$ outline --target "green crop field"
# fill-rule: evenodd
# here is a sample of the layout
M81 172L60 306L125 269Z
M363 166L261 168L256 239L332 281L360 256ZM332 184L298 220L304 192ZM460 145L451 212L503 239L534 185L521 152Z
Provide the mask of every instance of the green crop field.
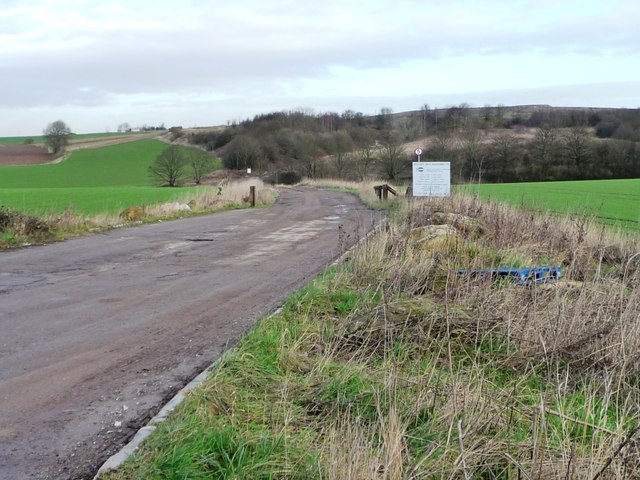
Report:
M166 147L164 143L154 140L144 140L100 148L82 150L72 153L68 159L58 164L7 166L0 167L0 188L26 188L77 187L132 186L151 186L151 180L148 174L148 167L153 161Z
M93 149L86 149L72 153L68 159L58 164L25 165L15 166L0 166L0 205L33 214L54 213L70 208L81 214L113 213L133 204L148 204L174 200L178 196L188 193L194 188L171 189L154 187L152 180L148 173L148 168L154 160L167 146L157 140L142 140L128 143Z
M489 198L510 203L519 206L561 213L578 213L593 217L604 223L621 226L627 229L640 230L640 179L626 179L624 180L602 180L501 184L467 185L461 188L465 191L478 192L482 198Z
M130 187L98 187L44 188L22 189L0 189L0 205L16 210L36 215L41 215L62 212L69 209L81 214L92 215L103 213L117 213L132 205L147 205L157 203L176 201L188 194L197 191L197 187L171 188L145 187L134 186Z

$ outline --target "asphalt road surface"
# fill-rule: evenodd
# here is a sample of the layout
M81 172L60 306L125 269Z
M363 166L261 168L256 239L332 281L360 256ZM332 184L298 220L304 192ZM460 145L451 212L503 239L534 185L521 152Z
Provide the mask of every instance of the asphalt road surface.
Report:
M380 216L349 194L297 188L283 189L273 208L231 211L207 216L112 231L67 242L0 253L0 479L91 479L103 461L117 451L173 394L235 342L261 317L276 308L286 296L323 270L326 265L368 232Z

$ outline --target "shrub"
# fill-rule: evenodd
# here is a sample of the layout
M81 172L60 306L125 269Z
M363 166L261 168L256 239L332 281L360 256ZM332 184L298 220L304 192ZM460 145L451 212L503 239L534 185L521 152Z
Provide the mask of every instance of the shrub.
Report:
M219 133L215 138L213 145L214 149L220 148L226 145L234 138L236 133L236 129L231 128L227 128Z
M22 228L24 235L31 237L44 237L48 236L51 232L51 225L46 221L40 218L31 216L25 216L23 220Z
M0 232L6 231L12 224L15 213L9 211L4 207L0 207Z
M12 237L19 236L30 237L41 240L49 236L52 232L52 225L45 220L40 218L23 214L19 212L12 211L0 206L0 233L7 234Z
M277 183L288 185L292 185L298 183L302 180L302 176L298 172L292 171L286 171L278 173L277 178Z
M596 134L599 138L608 138L612 137L617 128L617 124L610 122L602 122L597 125L595 130Z

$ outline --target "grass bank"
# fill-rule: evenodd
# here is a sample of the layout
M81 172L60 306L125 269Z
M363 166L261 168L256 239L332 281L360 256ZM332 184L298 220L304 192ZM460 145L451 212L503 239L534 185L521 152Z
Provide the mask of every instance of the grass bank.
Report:
M36 213L24 213L30 209L23 210L0 207L0 249L52 242L120 227L211 213L237 208L247 208L249 204L249 186L256 186L256 203L258 207L271 205L275 201L276 191L266 186L257 178L228 183L221 187L205 186L178 189L146 187L116 187L61 189L36 189L40 196L43 190L50 196L43 196L42 212L35 208ZM67 194L73 189L75 201L82 200L83 210L74 209ZM32 212L37 204L32 196L30 203ZM60 210L51 209L60 198ZM20 205L19 198L14 205Z
M342 266L334 267L289 299L281 313L262 320L218 365L203 385L192 393L122 468L105 476L108 480L177 478L404 479L434 478L533 479L626 479L639 475L640 394L638 389L640 337L640 240L635 236L613 235L584 219L574 220L520 212L506 205L483 203L470 197L456 196L450 199L409 201L384 230L357 248ZM459 274L459 269L502 265L563 265L564 275L562 282L524 287L507 282L488 282Z

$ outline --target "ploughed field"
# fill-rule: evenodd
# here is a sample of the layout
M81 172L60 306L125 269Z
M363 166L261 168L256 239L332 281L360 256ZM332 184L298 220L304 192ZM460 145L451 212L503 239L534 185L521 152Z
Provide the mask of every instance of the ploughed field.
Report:
M39 164L48 162L50 159L47 149L41 146L33 145L22 145L0 144L0 165L20 165Z

